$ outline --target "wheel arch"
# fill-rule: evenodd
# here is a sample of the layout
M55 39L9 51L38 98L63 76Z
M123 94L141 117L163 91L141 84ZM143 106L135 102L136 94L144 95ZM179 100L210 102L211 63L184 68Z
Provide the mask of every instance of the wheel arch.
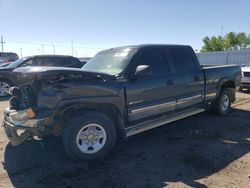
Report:
M102 113L103 114L110 118L113 122L116 128L117 132L121 136L125 138L126 136L125 131L124 116L122 113L115 104L105 103L83 103L81 104L74 104L63 107L59 110L59 114L56 115L55 118L58 121L56 122L61 121L61 123L55 123L59 125L61 125L61 129L65 129L63 128L67 126L67 122L74 117L83 115L88 112L93 112L93 111Z
M8 78L0 77L0 81L5 81L9 82L12 86L14 85L12 81L9 79Z
M232 90L231 95L230 97L232 102L236 100L235 94L236 86L235 81L231 78L224 78L220 80L218 84L218 86L216 98L218 97L220 93L223 89L227 88Z

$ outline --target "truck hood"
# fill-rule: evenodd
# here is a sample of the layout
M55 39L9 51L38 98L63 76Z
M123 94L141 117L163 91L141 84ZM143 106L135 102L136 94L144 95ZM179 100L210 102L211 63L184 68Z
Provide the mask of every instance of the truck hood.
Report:
M84 71L81 69L74 68L56 67L21 67L23 68L18 68L13 70L13 72L23 76L22 77L24 78L34 79L41 80L61 80L68 79L77 80L94 79L94 78L105 81L106 80L113 79L116 77L111 75Z
M250 66L248 67L243 67L241 68L242 72L250 72Z
M23 83L19 84L16 91L23 93L25 93L21 95L26 97L28 101L21 104L20 107L15 107L24 109L28 106L34 106L37 102L37 106L41 106L41 108L51 108L57 106L64 99L70 100L78 97L82 98L83 97L93 98L107 96L117 96L119 93L121 87L119 85L116 81L116 77L109 75L90 72L87 72L80 69L71 68L51 67L25 67L23 68L19 68L14 70L14 72ZM22 98L23 101L27 100ZM114 84L110 84L111 81Z
M14 69L12 68L4 67L0 67L0 72L5 71L12 71Z

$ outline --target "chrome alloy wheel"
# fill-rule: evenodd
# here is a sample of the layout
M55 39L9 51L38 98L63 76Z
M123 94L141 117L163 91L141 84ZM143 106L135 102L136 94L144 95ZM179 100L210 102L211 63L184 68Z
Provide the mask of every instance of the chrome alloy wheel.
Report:
M81 128L77 135L76 140L77 146L81 152L88 154L92 154L97 152L103 148L106 142L107 138L106 132L102 126L92 123L94 124L88 124Z
M8 83L1 81L0 84L0 97L3 97L8 95L9 93L9 91L11 87Z
M230 100L228 96L229 95L223 95L221 99L221 110L224 112L228 110L230 102L229 100Z

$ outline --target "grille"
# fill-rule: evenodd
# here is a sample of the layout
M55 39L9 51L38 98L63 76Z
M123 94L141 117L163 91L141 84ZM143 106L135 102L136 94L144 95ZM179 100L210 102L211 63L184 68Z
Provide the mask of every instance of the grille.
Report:
M243 75L244 73L244 77L250 77L250 72L244 72Z

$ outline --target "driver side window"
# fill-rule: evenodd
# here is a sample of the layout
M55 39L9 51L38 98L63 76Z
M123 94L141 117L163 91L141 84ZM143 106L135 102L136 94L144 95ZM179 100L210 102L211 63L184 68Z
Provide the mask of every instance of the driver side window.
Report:
M142 65L147 65L151 68L153 76L160 75L168 74L169 70L164 52L160 49L147 49L143 50L140 56L137 61L137 66Z

